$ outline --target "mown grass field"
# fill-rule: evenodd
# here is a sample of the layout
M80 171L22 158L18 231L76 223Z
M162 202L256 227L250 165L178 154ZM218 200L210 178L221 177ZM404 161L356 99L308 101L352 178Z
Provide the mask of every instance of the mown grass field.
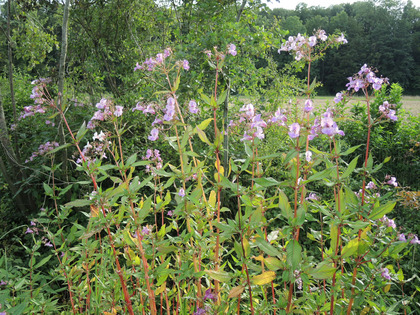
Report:
M419 115L420 113L420 96L404 96L403 99L403 108L408 111L414 115ZM315 98L314 102L317 107L320 106L324 106L327 102L332 105L334 104L334 100L333 102L334 97L320 96ZM352 103L363 102L365 99L362 97L355 97L349 102Z

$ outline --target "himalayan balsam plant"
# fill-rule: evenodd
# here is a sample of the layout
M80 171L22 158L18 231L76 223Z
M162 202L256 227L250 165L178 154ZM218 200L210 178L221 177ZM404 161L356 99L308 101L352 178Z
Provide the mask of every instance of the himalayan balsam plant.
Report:
M386 161L373 161L369 146L371 127L386 120L396 121L398 117L393 105L385 102L380 106L378 117L370 117L371 94L389 82L365 64L349 81L345 91L337 93L333 103L345 104L356 91L365 95L368 120L366 128L367 142L356 147L345 147L345 134L338 125L345 117L337 115L334 105L321 114L316 114L312 97L316 83L311 81L311 63L322 57L326 50L348 43L343 35L328 35L321 30L311 37L299 35L286 40L278 52L291 52L297 61L307 64L307 88L303 107L291 111L279 107L274 113L259 112L257 106L247 104L230 114L228 129L220 117L220 108L229 94L218 84L224 65L241 54L232 43L223 52L217 48L202 53L214 70L215 80L210 94L186 100L179 91L182 76L187 75L191 66L187 60L176 60L170 48L141 63L137 63L134 70L149 78L157 88L153 102L142 99L130 108L115 104L111 99L101 99L91 119L76 132L70 128L65 113L49 96L46 80L36 80L32 97L37 105L25 110L24 116L54 112L62 117L75 151L73 162L87 177L81 184L86 192L85 197L62 204L59 198L66 192L44 183L46 195L51 198L53 207L45 211L28 226L26 232L34 237L37 247L48 247L58 266L51 273L66 292L63 312L81 313L130 314L374 314L410 313L413 309L413 296L404 293L404 272L398 263L403 252L420 243L417 237L398 226L390 214L397 202L392 198L398 183L395 173L381 179L374 176ZM126 120L129 115L149 120L147 148L126 158L124 139L127 129ZM271 155L259 156L259 148L270 134L270 128L277 128L288 137L289 151L279 152L274 147ZM43 146L27 160L36 159L41 153L50 155L71 144L59 146L51 142ZM242 150L231 152L227 165L223 165L221 156L229 149L223 145L225 135ZM273 164L284 169L287 175L283 178L268 177ZM70 223L69 215L80 210L88 219ZM366 148L365 154L350 161L346 158L362 145ZM31 292L35 289L33 280L28 282ZM27 305L26 310L31 313L36 306ZM9 307L17 305L10 296ZM2 281L2 287L14 285ZM28 250L33 259L35 251Z

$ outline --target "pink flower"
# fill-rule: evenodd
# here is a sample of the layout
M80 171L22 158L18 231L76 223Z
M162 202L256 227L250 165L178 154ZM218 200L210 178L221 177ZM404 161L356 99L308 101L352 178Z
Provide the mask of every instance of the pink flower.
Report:
M391 179L386 182L386 183L395 187L399 186L398 185L398 183L396 181L396 177L391 177Z
M236 46L234 44L230 44L228 47L228 54L232 54L230 55L235 56L237 55L236 49Z
M180 197L184 197L185 196L185 192L183 188L181 188L178 193L178 194Z
M198 114L199 108L198 110L197 103L194 101L196 100L191 100L189 103L189 109L190 113L194 114Z
M190 69L189 64L190 63L186 60L184 60L183 63L183 68L188 71Z
M152 141L156 141L158 139L159 131L157 128L153 128L151 131L151 133L148 137L149 140Z
M381 270L381 276L386 279L389 280L391 279L391 276L390 276L388 268L384 268L382 269Z
M308 99L305 101L305 105L304 110L306 112L311 112L314 108L312 100Z
M116 117L120 117L122 115L123 111L123 106L118 106L117 104L116 109L114 112L114 114Z
M306 151L305 155L307 163L308 161L309 163L312 159L312 152L310 151Z
M420 244L420 240L419 240L417 235L413 235L413 239L411 239L410 244Z
M299 137L300 129L300 125L298 123L294 123L289 126L289 133L288 133L291 138L297 138Z

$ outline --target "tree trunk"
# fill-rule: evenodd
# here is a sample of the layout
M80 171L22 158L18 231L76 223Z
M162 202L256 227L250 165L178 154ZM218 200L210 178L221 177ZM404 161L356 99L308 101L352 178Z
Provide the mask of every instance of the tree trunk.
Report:
M25 198L19 190L19 187L15 183L22 179L22 174L19 163L16 157L14 150L10 141L5 117L2 99L0 94L0 170L5 180L9 186L10 191L12 192L15 204L22 214L26 213L26 209L31 208L31 203L29 202L29 198ZM3 155L9 163L10 168L8 170L2 157Z
M69 9L69 0L66 0L64 8L63 17L62 31L61 52L59 64L58 85L58 100L57 102L60 109L64 112L63 100L64 82L66 59L67 53L68 40L67 35L68 31ZM68 182L68 153L66 148L62 152L61 158L63 175L63 179ZM60 144L63 145L66 143L64 131L64 125L61 116L57 116L60 120L58 126Z

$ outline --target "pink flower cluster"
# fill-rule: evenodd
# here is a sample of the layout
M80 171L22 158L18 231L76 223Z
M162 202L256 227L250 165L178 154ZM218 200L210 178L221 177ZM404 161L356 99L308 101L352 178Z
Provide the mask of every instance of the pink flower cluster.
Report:
M377 78L375 72L365 64L364 64L358 73L352 77L348 77L349 83L346 84L347 90L353 89L356 93L361 89L366 89L371 85L373 89L377 90L381 90L382 85L388 83L388 78Z
M25 161L25 163L28 163L29 161L33 161L34 158L38 156L42 156L46 154L50 151L59 146L59 143L57 142L51 142L49 141L44 144L41 144L38 149L37 151L33 152L30 158Z
M89 122L88 121L87 127L88 129L92 129L96 127L96 121L104 121L109 119L113 117L118 117L122 116L123 112L123 106L119 106L119 105L114 106L112 101L104 98L102 98L99 103L96 104L96 108L98 109L94 114Z
M44 92L47 84L51 83L51 78L41 78L31 82L32 85L35 85L30 96L31 99L34 99L35 104L37 104L41 105L49 101L46 97Z
M267 123L261 118L261 114L256 114L253 104L249 104L242 106L239 111L240 111L239 118L237 122L231 120L228 126L230 128L241 125L245 129L243 137L240 141L247 141L245 140L251 141L256 138L260 139L264 139L265 135L264 134L264 130L267 126Z
M19 117L18 120L21 120L31 116L33 116L37 113L38 113L42 114L46 112L46 108L40 105L32 106L31 104L30 106L26 106L25 105L24 110Z
M283 43L278 51L279 54L283 51L295 53L295 59L298 61L302 59L306 59L309 60L312 52L318 41L325 42L329 44L338 43L344 44L348 43L343 34L338 37L330 37L330 40L324 30L318 30L314 36L306 37L300 34L296 36L290 36L287 41Z
M151 161L154 165L154 167L149 164L150 165L146 165L146 172L150 172L154 175L156 175L155 171L154 173L154 168L157 169L161 169L162 167L162 163L163 163L162 159L160 155L160 151L156 149L155 150L149 149L146 152L146 156L143 156L142 159Z
M390 102L385 101L382 105L379 106L379 110L382 114L388 118L393 121L395 121L399 118L395 115L396 111L390 108L396 106L388 103Z
M152 71L158 66L163 64L165 59L169 57L172 53L172 51L170 48L166 48L163 53L158 53L155 58L151 58L147 59L141 65L137 63L134 69L134 71L141 70L145 70ZM186 65L184 63L184 69L187 65L188 67L188 60Z
M159 133L160 131L158 127L155 127L155 125L162 125L166 121L170 122L177 118L176 113L176 99L171 96L167 100L165 109L157 104L153 103L146 105L143 103L138 102L134 108L132 108L132 111L141 111L143 114L148 115L146 114L156 115L155 119L152 123L153 128L148 138L151 141L156 141L159 137ZM199 109L195 100L191 100L188 105L189 107L189 112L192 114L199 114Z
M89 142L85 145L83 149L81 154L76 161L77 165L83 163L83 161L87 161L89 165L97 160L97 158L104 159L108 158L107 157L105 152L108 147L109 143L109 142L105 141L107 137L108 136L101 131L99 134L96 132L94 133L93 140L98 140L91 143Z

